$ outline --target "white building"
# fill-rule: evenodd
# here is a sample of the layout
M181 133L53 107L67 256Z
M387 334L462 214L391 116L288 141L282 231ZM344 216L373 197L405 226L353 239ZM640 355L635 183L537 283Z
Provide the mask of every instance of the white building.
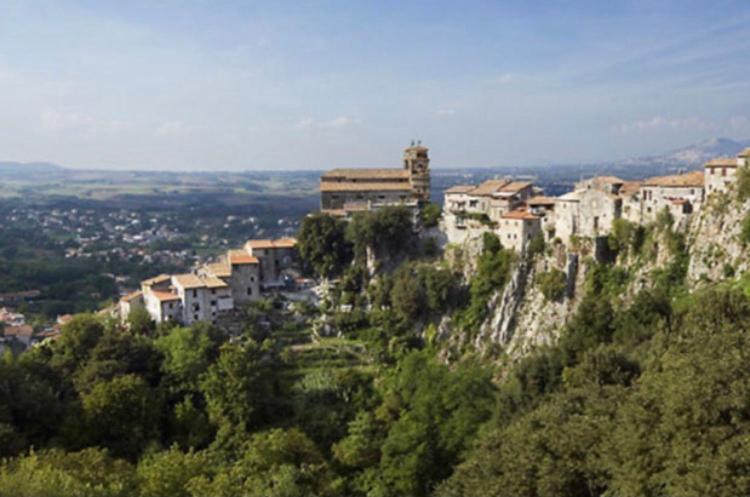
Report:
M250 240L244 249L230 250L221 260L201 266L196 272L176 275L162 275L142 281L140 290L122 298L118 304L120 317L124 321L135 306L142 305L156 322L174 321L189 325L198 321L215 322L221 313L234 309L235 305L260 299L264 289L280 288L286 281L283 276L296 265L296 239L285 238L278 240Z
M726 192L729 186L736 181L738 167L747 163L747 156L748 150L742 153L747 155L744 157L740 156L736 158L721 158L713 159L706 163L704 167L705 175L705 190L707 195L717 191L722 192Z
M642 203L642 223L652 222L657 218L658 214L666 208L673 213L675 220L679 221L699 208L703 201L704 193L704 174L701 170L688 173L676 175L655 177L645 180L642 185L640 194Z
M536 235L541 232L541 225L539 217L522 208L505 213L499 223L497 233L503 247L508 248L520 253L524 251L529 241Z

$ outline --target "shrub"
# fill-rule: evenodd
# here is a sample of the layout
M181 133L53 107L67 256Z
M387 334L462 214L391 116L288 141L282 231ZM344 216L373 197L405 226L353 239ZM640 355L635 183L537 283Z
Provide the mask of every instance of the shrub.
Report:
M737 178L737 188L739 199L743 201L750 198L750 167L742 167L738 169Z
M741 229L740 238L741 242L746 246L750 241L750 213L748 213L743 220Z
M425 228L429 228L437 226L442 214L442 210L439 204L432 203L428 203L422 208L421 213L421 219L422 223Z
M545 242L544 237L542 233L537 233L529 242L528 249L528 253L530 257L534 257L535 255L543 253L545 246Z
M541 273L537 275L536 280L537 285L547 301L559 301L563 299L565 295L567 279L565 273L558 269L553 269L550 271Z

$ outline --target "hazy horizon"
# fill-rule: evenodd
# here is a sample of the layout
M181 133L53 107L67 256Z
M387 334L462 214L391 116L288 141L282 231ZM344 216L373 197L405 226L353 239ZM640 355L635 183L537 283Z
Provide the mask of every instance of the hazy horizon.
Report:
M750 20L750 5L745 1L626 1L615 4L590 1L497 2L328 2L140 1L7 1L0 5L0 116L5 127L0 137L0 160L54 163L77 169L206 171L318 170L344 166L398 166L402 149L414 138L430 146L435 168L535 166L603 162L662 153L719 135L741 140L750 137L750 76L746 71L750 40L742 32Z

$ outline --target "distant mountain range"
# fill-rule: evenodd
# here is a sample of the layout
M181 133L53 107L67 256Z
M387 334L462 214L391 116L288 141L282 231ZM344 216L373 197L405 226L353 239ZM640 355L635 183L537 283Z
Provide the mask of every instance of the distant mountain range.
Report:
M698 143L674 150L662 155L642 157L624 160L619 162L619 164L628 165L635 165L646 166L650 165L659 166L674 166L681 167L700 166L712 158L721 157L733 157L746 148L750 147L750 140L734 140L726 138L713 138Z
M44 162L33 162L29 163L6 161L0 161L0 172L7 173L44 173L59 172L63 170L63 167L55 164Z

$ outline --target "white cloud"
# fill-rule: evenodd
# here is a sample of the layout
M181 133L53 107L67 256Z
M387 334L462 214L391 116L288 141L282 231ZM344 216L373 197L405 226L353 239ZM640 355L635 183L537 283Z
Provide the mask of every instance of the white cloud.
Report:
M360 120L347 116L341 116L328 120L316 120L309 116L305 116L296 123L295 127L299 129L324 129L349 127L360 123Z
M455 114L455 109L441 108L435 111L434 114L437 117L446 117L451 116Z
M638 120L628 123L621 124L614 127L614 131L622 134L643 133L664 130L701 131L708 131L717 129L715 123L710 120L698 117L673 118L662 116L655 116L648 119Z

